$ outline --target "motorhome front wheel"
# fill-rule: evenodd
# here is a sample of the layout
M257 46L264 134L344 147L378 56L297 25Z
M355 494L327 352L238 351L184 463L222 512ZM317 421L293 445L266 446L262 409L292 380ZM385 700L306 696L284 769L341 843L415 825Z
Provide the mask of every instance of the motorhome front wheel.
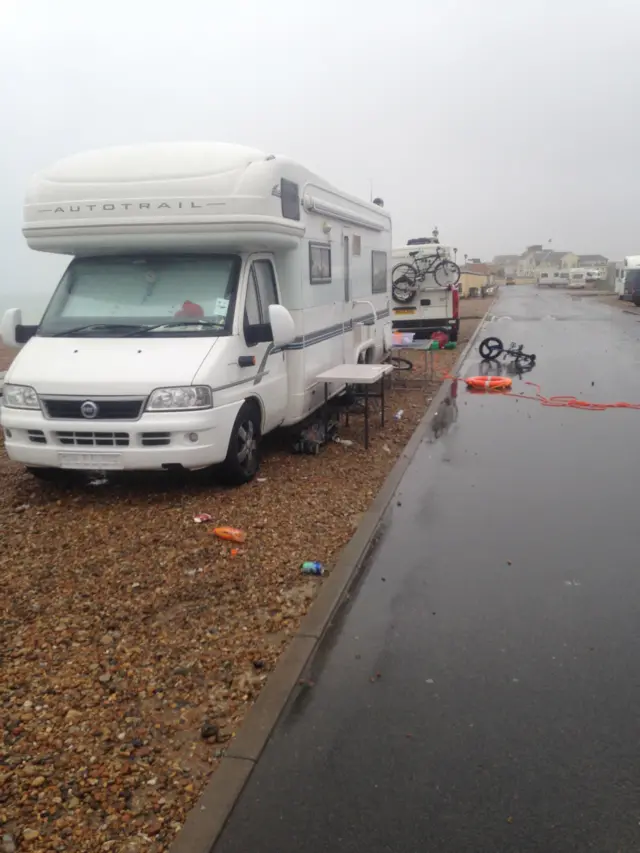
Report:
M236 418L232 431L226 458L219 468L219 479L229 485L242 485L252 480L258 471L259 465L259 445L261 425L260 411L258 405L251 401L246 401L242 406Z

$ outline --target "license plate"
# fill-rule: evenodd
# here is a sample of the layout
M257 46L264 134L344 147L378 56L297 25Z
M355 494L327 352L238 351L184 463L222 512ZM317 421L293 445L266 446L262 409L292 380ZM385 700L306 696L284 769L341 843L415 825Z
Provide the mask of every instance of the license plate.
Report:
M416 312L416 308L414 307L412 308L394 308L393 310L395 315L401 315L412 314Z
M122 455L118 453L104 453L58 452L58 458L59 466L64 469L95 470L117 470L123 468L122 459Z

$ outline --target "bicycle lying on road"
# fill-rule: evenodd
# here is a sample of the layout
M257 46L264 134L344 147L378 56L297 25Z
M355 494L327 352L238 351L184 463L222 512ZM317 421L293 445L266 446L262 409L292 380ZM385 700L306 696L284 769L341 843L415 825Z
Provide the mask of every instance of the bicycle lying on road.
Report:
M439 247L434 254L420 256L420 250L409 252L414 261L410 263L404 262L396 265L392 271L392 289L393 297L397 302L406 303L411 301L418 289L418 285L425 280L428 275L432 275L437 285L441 287L453 287L459 282L461 273L459 266L444 256Z
M479 346L479 353L483 360L488 361L493 361L497 360L502 356L505 360L508 356L515 359L516 363L526 367L534 367L536 360L536 355L524 353L522 344L518 345L513 341L506 349L503 343L499 338L490 336L484 339Z

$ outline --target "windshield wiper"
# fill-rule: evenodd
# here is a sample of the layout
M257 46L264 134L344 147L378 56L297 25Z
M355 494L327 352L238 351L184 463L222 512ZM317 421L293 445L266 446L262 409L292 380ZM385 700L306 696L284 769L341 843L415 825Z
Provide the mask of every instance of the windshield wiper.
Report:
M125 329L133 329L135 330L147 328L139 324L100 323L96 323L94 324L89 324L77 327L56 333L52 336L71 336L76 334L80 334L84 332L97 331L109 331Z
M147 326L136 327L135 331L129 333L125 336L134 336L143 335L158 329L187 327L224 328L225 323L201 319L203 320L178 320Z

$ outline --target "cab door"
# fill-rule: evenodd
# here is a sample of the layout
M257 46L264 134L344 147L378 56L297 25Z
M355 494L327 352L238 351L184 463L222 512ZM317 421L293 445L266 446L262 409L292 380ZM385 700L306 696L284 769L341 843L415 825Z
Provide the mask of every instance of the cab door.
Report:
M286 416L288 404L288 381L286 353L274 347L268 311L270 305L279 303L279 292L274 264L270 255L255 255L250 258L247 270L242 334L244 338L244 355L255 358L255 378L249 393L254 393L262 399L264 412L263 432L267 432L282 423Z

